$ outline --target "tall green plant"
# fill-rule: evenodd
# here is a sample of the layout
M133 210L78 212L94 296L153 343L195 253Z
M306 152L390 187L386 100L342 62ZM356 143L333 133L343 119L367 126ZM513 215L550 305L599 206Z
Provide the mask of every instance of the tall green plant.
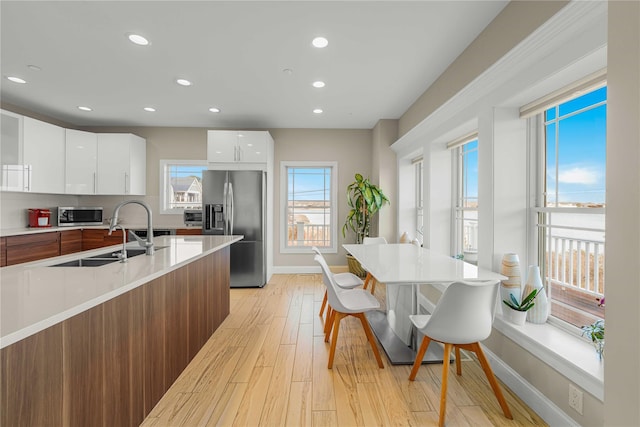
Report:
M369 230L373 216L380 210L385 203L389 203L388 199L379 187L371 183L368 178L365 180L361 174L356 173L354 182L347 187L347 199L350 209L342 229L343 237L346 237L346 231L353 231L356 235L356 243L362 243L364 237L369 236Z

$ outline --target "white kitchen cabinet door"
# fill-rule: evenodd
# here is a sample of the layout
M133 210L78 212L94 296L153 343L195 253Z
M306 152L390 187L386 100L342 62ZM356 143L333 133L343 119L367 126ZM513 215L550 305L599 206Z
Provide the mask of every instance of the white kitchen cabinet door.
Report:
M23 117L23 164L31 166L30 192L40 193L65 194L65 129L61 127L30 118Z
M4 191L28 191L29 181L30 176L29 172L29 168L24 166L23 159L23 116L8 111L0 110L1 123L0 128L1 132L0 145L0 164L2 168L0 175L0 188Z
M216 164L243 164L262 165L267 163L268 159L269 145L272 140L270 134L265 131L224 131L212 130L208 132L207 158L209 163Z
M208 131L207 156L208 162L225 163L233 163L237 161L237 149L238 131Z
M138 136L130 134L98 134L97 177L97 194L114 195L145 195L146 191L146 141Z
M248 163L267 163L268 132L260 131L242 131L238 133L238 161Z
M97 134L93 133L69 129L66 129L65 176L65 192L68 194L96 194L97 168Z

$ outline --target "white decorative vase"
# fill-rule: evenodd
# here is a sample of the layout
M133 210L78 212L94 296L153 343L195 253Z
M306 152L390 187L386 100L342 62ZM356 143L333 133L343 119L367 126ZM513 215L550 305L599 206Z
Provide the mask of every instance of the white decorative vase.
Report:
M550 303L543 285L541 279L539 267L531 264L528 271L527 279L523 295L525 296L530 294L534 289L538 289L538 292L534 301L534 305L527 313L527 321L537 324L541 324L546 323L550 313Z
M501 274L508 277L501 282L500 291L500 295L501 301L505 300L510 301L510 295L513 295L515 299L519 302L521 301L521 275L518 255L514 253L506 253L502 259ZM507 307L503 304L501 304L504 313L506 314Z
M525 324L527 316L527 312L523 311L518 311L511 308L503 304L503 312L506 318L511 322L516 325L521 326Z

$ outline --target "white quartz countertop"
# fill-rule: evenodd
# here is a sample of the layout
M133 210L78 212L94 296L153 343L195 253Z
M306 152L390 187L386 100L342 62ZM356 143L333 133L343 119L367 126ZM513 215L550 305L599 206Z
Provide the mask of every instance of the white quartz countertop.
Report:
M128 259L126 263L115 262L98 267L50 267L51 265L89 256L112 252L121 249L122 245L111 246L33 262L0 268L0 349L7 346L129 291L169 272L241 240L244 236L163 236L154 238L155 248L166 247L156 250L153 256L140 255ZM140 248L136 242L126 244L131 248Z

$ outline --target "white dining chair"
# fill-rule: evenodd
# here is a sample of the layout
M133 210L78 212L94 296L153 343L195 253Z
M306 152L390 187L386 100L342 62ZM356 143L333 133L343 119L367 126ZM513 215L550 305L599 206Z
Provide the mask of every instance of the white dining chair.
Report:
M444 426L446 403L447 383L451 349L455 348L456 374L461 375L460 349L468 350L475 353L496 396L506 418L513 419L512 415L491 368L479 343L490 336L496 307L499 285L500 281L487 281L485 282L455 282L449 285L444 292L431 315L410 315L411 321L424 336L408 380L414 381L422 362L424 355L431 341L435 341L444 344L443 368L442 372L439 425Z
M329 342L329 336L331 336L330 350L328 364L328 368L332 369L338 337L340 323L343 318L347 316L354 316L360 320L368 340L371 346L379 368L385 368L378 350L377 345L369 324L364 314L365 312L379 308L380 304L373 295L362 289L355 289L339 291L327 264L321 256L317 255L313 259L320 264L323 274L323 281L327 289L328 299L328 304L332 308L330 318L328 323L334 326L332 333L325 334L325 342Z
M363 237L363 245L383 244L387 244L387 240L383 237ZM375 278L367 271L366 277L364 282L363 289L367 289L370 283L371 285L371 294L375 294L375 287L377 282Z
M336 283L339 288L344 289L353 289L359 286L363 286L363 281L356 275L350 272L336 273L331 272ZM325 309L327 305L327 291L325 291L319 315L321 317L323 316ZM326 264L326 260L320 251L316 246L313 246L312 249L315 254L322 257ZM328 326L327 320L329 319L329 310L327 310L327 315L325 319L325 331Z

